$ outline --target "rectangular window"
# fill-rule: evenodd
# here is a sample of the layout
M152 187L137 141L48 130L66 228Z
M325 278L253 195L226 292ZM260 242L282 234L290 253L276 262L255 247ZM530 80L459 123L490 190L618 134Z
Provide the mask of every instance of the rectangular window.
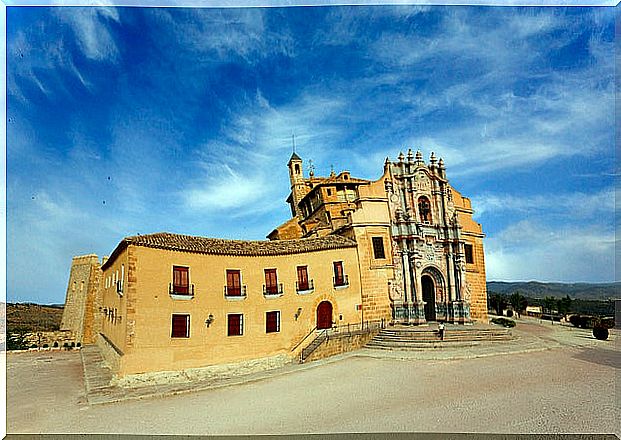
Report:
M302 291L310 289L309 288L307 266L298 266L297 268L298 286L298 290L302 290Z
M469 244L465 244L465 257L466 263L470 263L470 264L474 263L473 250L473 245Z
M266 333L280 332L280 311L271 311L266 313Z
M384 248L383 237L372 237L372 241L374 254L374 258L377 259L385 259L385 253Z
M276 269L265 269L265 279L266 293L271 294L277 294L278 292L277 277L277 273Z
M172 314L172 329L171 336L174 338L189 338L190 320L190 315L184 314Z
M345 283L345 279L343 267L343 263L342 261L338 261L333 263L334 271L334 285L339 286L344 285Z
M173 293L178 294L189 294L189 268L185 267L173 266Z
M236 296L241 296L241 275L239 270L226 270L227 278L227 295Z
M243 314L228 314L228 336L236 336L243 335Z

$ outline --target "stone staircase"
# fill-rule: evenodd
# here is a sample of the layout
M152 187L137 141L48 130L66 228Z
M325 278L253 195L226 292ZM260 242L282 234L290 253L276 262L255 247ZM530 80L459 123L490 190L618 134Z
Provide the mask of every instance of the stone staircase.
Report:
M325 332L320 334L306 347L302 351L300 355L300 362L304 362L323 342L327 339L327 335Z
M111 384L112 376L112 372L105 362L98 347L94 345L84 345L80 351L82 359L87 400L91 404L105 402L115 395L120 394L120 390L115 386Z
M505 341L513 339L509 329L486 326L446 326L444 340L440 340L436 328L403 326L395 325L395 326L383 329L364 347L382 350L411 350L440 349L444 347L464 347L478 345L486 342Z

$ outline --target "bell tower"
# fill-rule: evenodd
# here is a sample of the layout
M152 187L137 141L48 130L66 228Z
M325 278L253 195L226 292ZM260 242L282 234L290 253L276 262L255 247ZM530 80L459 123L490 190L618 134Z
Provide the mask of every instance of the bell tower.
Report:
M303 161L294 151L288 163L289 173L291 188L291 195L290 197L292 206L292 210L296 216L302 214L298 206L299 201L305 196L305 184L303 174Z

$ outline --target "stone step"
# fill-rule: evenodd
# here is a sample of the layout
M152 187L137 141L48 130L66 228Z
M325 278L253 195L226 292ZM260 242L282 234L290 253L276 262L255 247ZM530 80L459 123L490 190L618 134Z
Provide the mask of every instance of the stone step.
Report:
M508 334L495 334L479 335L481 334L473 335L452 335L444 335L444 340L465 340L488 339L492 339L496 338L505 339L510 339L512 335ZM414 340L439 339L439 336L436 334L430 334L428 335L421 335L414 337L406 335L379 335L375 338L387 339L404 340Z
M510 333L509 329L481 329L465 330L449 329L445 329L445 333L457 334L461 335L478 334L501 334ZM406 334L410 335L425 334L434 334L438 332L438 330L424 329L426 330L418 330L410 329L404 328L406 329L385 329L381 330L381 334Z
M432 344L437 342L441 342L447 345L457 345L457 344L474 342L478 343L491 342L503 342L511 340L509 339L479 339L457 340L447 340L441 341L440 339L418 340L389 340L378 339L369 341L369 343L379 343L387 345L396 346L400 346L416 344Z
M444 340L440 340L437 329L416 327L407 327L395 327L381 330L366 346L367 348L390 350L417 350L433 348L471 346L487 342L502 341L507 341L512 339L511 332L507 329L483 328L449 328L445 330Z
M446 335L445 333L444 338L446 340L459 340L482 339L499 338L503 339L507 338L511 338L511 334L495 334L479 335L481 334L473 335ZM429 335L421 335L414 337L406 335L380 335L375 337L386 339L413 340L434 339L439 339L439 336L436 334L431 334Z
M427 343L442 342L448 344L455 344L469 342L476 342L499 341L507 341L511 338L494 338L466 339L448 340L446 339L442 341L439 338L414 340L410 339L391 339L377 338L372 340L369 342L374 342L387 344L394 345L403 345L420 343L422 344Z
M454 343L447 343L440 341L425 343L414 343L401 345L385 344L378 343L371 341L365 346L366 348L393 351L413 351L420 350L437 349L451 347L469 347L481 345L481 342L473 341Z

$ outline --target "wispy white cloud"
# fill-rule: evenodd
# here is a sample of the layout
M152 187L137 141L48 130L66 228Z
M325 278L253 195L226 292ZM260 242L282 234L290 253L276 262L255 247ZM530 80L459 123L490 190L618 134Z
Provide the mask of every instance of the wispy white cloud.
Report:
M614 256L615 236L612 228L600 228L589 225L552 227L532 220L523 220L513 224L491 238L486 239L486 270L488 280L528 280L574 282L578 281L601 282L614 280Z
M246 216L277 209L284 211L286 207L283 202L289 187L285 161L292 148L294 133L299 154L322 165L322 170L327 170L330 164L328 157L331 147L339 142L348 131L334 122L343 108L343 102L319 96L301 94L296 101L280 107L272 106L258 90L255 95L246 101L228 122L219 138L202 146L197 152L198 160L194 163L204 170L181 191L187 209L200 209L206 213L227 210L233 215Z
M594 193L577 192L573 193L561 193L539 194L529 196L509 194L493 193L488 192L471 197L473 204L476 208L476 216L480 217L487 214L504 215L508 213L518 213L523 217L534 215L539 216L543 214L547 216L552 215L561 215L573 221L580 221L586 218L603 220L607 217L611 219L615 211L615 189L611 187Z
M9 198L8 206L10 214L7 219L7 259L11 268L7 273L7 297L8 301L24 300L23 288L27 288L28 300L47 303L53 298L55 302L63 302L68 273L72 256L100 251L109 252L112 244L105 241L104 236L122 237L123 220L100 222L100 217L85 209L85 204L76 204L65 194L45 190L33 191L32 195L26 194L13 184L8 188ZM85 225L97 225L97 233ZM45 263L33 265L33 261Z
M243 213L247 213L247 206L254 206L260 199L262 204L264 204L265 189L267 185L258 175L251 178L243 176L240 172L235 172L229 165L224 165L216 170L217 175L213 177L206 177L203 188L194 188L185 193L187 205L194 210L201 209L207 209L218 212L223 210L228 211L234 215L237 209L244 207Z
M401 146L422 147L426 152L433 151L443 156L453 176L470 176L474 178L499 170L525 171L551 160L561 160L577 156L585 157L610 151L614 113L613 48L601 29L607 25L605 21L584 17L567 16L563 10L521 9L511 14L472 14L468 8L451 8L441 15L436 33L418 33L416 26L381 33L375 41L370 41L368 58L384 67L378 75L348 79L347 83L335 85L334 90L356 97L356 103L362 111L355 113L353 121L361 125L381 120L386 124L361 141L373 151L378 146L395 139ZM580 36L589 20L595 21L589 43L590 62L578 68L554 70L549 59ZM356 29L371 23L369 17L348 17L348 27ZM386 106L394 107L398 115L395 119L383 120ZM386 100L386 88L390 91L390 99ZM448 59L452 60L450 70L446 64Z
M264 11L258 8L238 9L213 9L169 10L165 8L149 9L150 17L159 28L160 34L153 43L159 45L169 45L171 40L179 50L178 56L191 55L195 63L220 62L238 57L248 62L253 63L275 54L293 54L293 40L287 35L285 27L278 32L272 28L267 28Z
M59 19L71 27L82 51L87 58L98 61L115 61L119 55L118 48L114 38L110 30L110 23L119 23L119 15L117 9L113 7L85 7L81 8L54 8L53 10Z

